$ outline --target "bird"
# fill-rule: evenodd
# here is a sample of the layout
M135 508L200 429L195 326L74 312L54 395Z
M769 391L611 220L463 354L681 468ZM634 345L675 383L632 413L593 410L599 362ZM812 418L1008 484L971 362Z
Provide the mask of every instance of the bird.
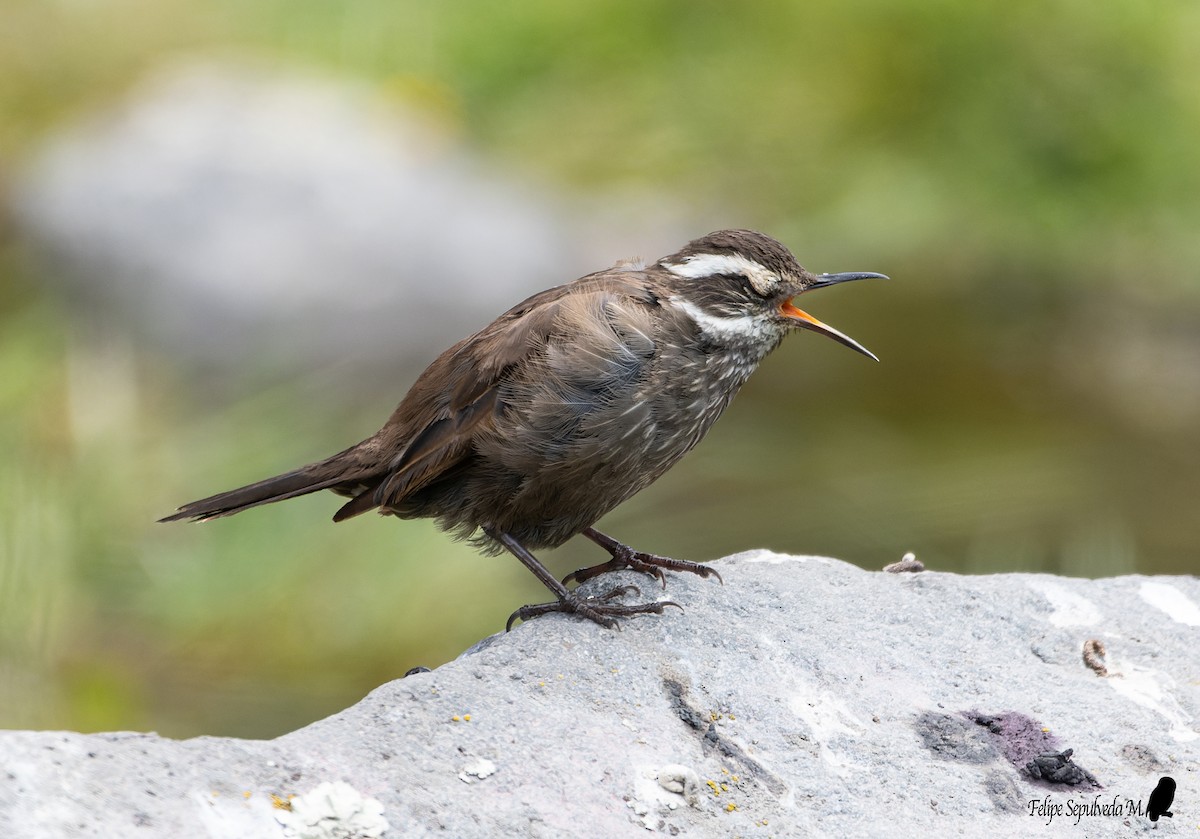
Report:
M594 528L599 518L656 480L698 444L765 357L797 328L817 332L877 361L877 357L859 343L795 306L796 296L845 282L887 276L872 272L814 274L803 268L785 245L757 231L732 229L711 233L652 263L632 259L533 295L439 355L418 377L379 432L332 456L264 480L185 504L159 521L205 521L327 489L349 498L332 518L337 523L372 510L403 519L428 518L489 556L509 551L554 595L550 602L525 605L513 612L505 626L553 612L572 614L612 629L629 616L661 612L674 601L625 604L623 596L641 591L627 584L587 598L577 591L578 583L625 567L654 577L666 588L665 570L721 578L705 564L637 551ZM532 552L557 547L576 535L584 535L611 555L608 562L574 571L560 582Z

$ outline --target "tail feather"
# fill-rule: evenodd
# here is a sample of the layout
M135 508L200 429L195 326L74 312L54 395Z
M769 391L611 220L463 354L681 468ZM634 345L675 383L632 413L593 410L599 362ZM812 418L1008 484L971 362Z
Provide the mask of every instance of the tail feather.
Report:
M333 522L340 522L367 512L380 506L380 502L376 492L383 479L366 486L336 512L333 518Z
M360 479L349 457L354 451L353 447L326 460L248 485L185 504L174 513L158 521L165 522L186 520L204 521L234 514L253 507L284 500L327 489L356 486Z

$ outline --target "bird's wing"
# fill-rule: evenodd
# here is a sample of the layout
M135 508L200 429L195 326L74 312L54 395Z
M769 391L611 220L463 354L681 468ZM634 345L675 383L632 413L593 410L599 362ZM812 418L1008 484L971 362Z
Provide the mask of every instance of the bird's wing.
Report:
M580 346L592 343L582 331L580 313L603 305L604 298L648 298L634 271L615 278L605 272L532 295L479 332L448 349L424 371L373 441L388 462L385 472L334 516L338 521L377 507L395 508L417 491L451 472L471 454L473 438L483 430L490 430L500 414L520 407L506 404L500 386L526 370L545 368L539 362L556 347ZM587 377L595 372L582 365L579 374Z
M520 303L479 332L450 347L422 373L382 429L363 445L371 444L386 465L374 481L339 510L334 521L340 521L379 506L397 507L405 498L453 469L470 453L472 436L484 425L491 423L500 407L497 386L508 370L542 346L556 319L559 302L569 292L570 286L560 286L541 292Z

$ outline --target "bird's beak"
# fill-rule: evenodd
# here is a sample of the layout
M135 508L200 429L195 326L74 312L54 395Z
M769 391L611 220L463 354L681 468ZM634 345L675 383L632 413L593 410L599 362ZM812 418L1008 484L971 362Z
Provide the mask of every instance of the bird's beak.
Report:
M781 314L796 322L797 326L820 333L874 360L879 361L875 355L853 339L796 307L790 298L780 306ZM870 272L848 272L844 273L818 275L816 282L808 286L805 291L821 288L843 282L869 278L888 279L886 275Z

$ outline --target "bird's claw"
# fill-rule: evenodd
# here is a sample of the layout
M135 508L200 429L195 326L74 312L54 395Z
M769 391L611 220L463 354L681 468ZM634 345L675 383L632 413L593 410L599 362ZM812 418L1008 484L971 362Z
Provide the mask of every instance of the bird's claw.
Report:
M588 619L609 629L620 629L618 618L629 617L640 614L662 614L665 607L673 606L682 610L682 606L672 601L657 601L628 605L609 602L628 594L640 595L640 590L635 586L623 584L597 596L585 597L572 590L566 598L548 603L526 605L513 612L506 623L506 631L510 630L517 620L525 621L552 612L572 613Z
M562 584L582 583L602 574L619 570L628 569L649 575L657 579L665 591L666 585L666 579L662 569L649 563L641 563L635 560L629 561L622 559L614 558L608 562L575 570L562 579Z
M628 569L649 575L657 579L665 591L666 585L666 578L664 570L693 573L703 578L715 577L723 586L723 580L718 572L710 566L686 560L680 560L637 551L623 546L626 550L616 550L609 562L579 569L568 574L562 581L564 585L574 582L581 583L605 573L618 570Z

